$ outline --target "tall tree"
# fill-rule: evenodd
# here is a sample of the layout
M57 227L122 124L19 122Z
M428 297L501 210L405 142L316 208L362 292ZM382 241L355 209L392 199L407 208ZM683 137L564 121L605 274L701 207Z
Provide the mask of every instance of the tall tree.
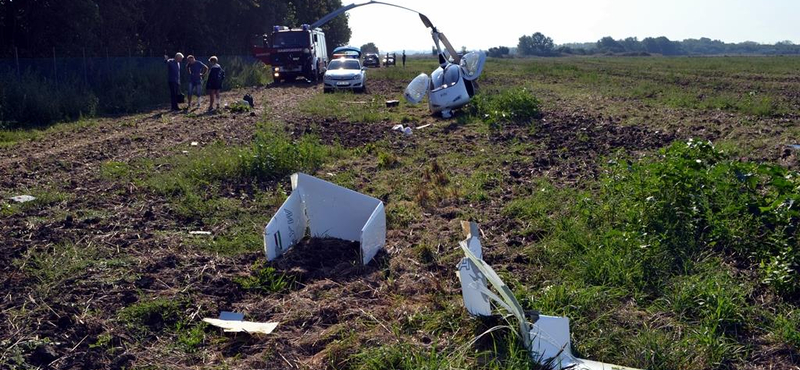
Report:
M373 53L378 54L379 52L379 48L372 42L368 42L370 43L365 44L360 47L362 53Z
M553 54L554 47L554 43L552 39L539 32L537 32L530 36L524 36L520 37L518 45L518 52L523 55L530 55L547 56Z

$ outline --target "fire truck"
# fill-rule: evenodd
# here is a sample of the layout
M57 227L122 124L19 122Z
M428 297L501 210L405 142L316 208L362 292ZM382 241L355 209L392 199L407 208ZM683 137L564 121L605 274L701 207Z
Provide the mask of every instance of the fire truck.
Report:
M327 48L324 31L320 28L305 24L298 28L291 29L285 26L274 26L271 34L263 36L261 45L254 45L253 50L254 56L271 67L274 82L292 81L300 77L316 82L324 75L328 61Z

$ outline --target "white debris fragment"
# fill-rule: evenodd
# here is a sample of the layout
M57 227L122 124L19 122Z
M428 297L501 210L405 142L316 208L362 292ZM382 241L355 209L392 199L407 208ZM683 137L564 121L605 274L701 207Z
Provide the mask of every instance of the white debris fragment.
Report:
M198 142L194 141L189 144L192 146L198 146L199 144Z
M205 318L202 321L214 326L224 329L225 332L245 332L251 334L257 333L268 334L272 333L279 323L275 322L257 322L243 321L244 315L245 314L225 311L221 311L219 319Z
M210 235L213 234L209 231L190 231L189 234L192 235Z
M34 196L28 195L17 195L19 196L15 196L8 198L11 200L18 203L23 203L32 201L36 199Z
M365 265L384 247L386 238L386 219L383 201L311 176L297 172L291 176L292 187L293 191L269 222L264 230L264 246L268 260L274 260L306 236L306 231L309 230L312 237L327 237L360 242L362 263Z
M492 268L481 259L482 254L478 228L476 223L461 222L467 238L459 243L466 257L459 264L458 276L461 281L462 293L465 305L470 314L478 316L486 316L491 314L490 300L514 316L517 320L519 335L534 360L553 369L560 370L570 369L575 370L636 370L636 369L577 358L572 354L570 339L569 318L534 314L531 323L513 294ZM497 291L499 295L489 290L487 282Z

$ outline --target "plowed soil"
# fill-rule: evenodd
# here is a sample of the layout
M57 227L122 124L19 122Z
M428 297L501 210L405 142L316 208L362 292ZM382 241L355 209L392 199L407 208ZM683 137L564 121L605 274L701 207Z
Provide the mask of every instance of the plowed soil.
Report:
M525 160L518 163L501 163L502 197L485 203L480 211L487 244L500 246L487 254L487 262L524 266L526 262L502 255L507 247L517 242L512 225L502 221L502 204L514 196L514 188L541 176L562 186L579 185L583 179L596 178L600 159L619 150L637 156L691 136L716 140L723 132L706 132L704 127L670 131L657 127L622 125L622 117L604 115L578 102L546 105L535 130L513 126L494 138L417 111L417 125L434 124L408 138L389 130L396 122L359 125L333 120L320 122L297 114L297 106L321 91L319 86L290 85L233 91L223 94L223 101L232 101L249 92L258 104L254 113L172 113L162 110L131 116L99 119L95 124L57 135L0 149L0 190L10 195L46 187L73 195L51 206L0 217L0 363L21 363L55 369L116 369L152 366L156 368L208 368L228 363L235 368L264 368L271 369L345 367L355 347L400 342L392 325L457 301L459 294L453 259L422 264L414 250L421 229L438 234L441 244L432 248L435 254L461 240L458 215L473 205L461 201L425 210L424 218L405 227L389 227L386 250L367 266L359 265L357 244L326 240L307 240L277 260L266 264L293 281L290 291L272 295L244 289L235 281L250 274L255 266L265 261L260 252L228 257L196 250L165 230L187 232L193 227L171 213L165 200L131 183L117 183L100 176L100 167L107 161L129 162L139 158L158 158L178 152L196 142L201 146L216 141L234 144L249 142L264 111L299 134L313 126L322 140L356 148L372 142L385 141L401 155L422 149L430 159L454 152L466 155L519 141L539 143L538 150L520 154ZM148 336L140 339L117 318L123 308L153 297L171 298L190 295L193 299L179 302L180 314L192 322L215 316L222 310L245 312L247 321L279 321L280 325L273 335L224 334L212 327L204 330L213 337L195 354L175 349L174 337ZM53 264L79 253L91 253L105 264L117 264L121 267L84 266L55 286L41 286L39 277L30 274L22 263ZM360 191L368 192L371 163L361 162L336 165L330 171L358 168ZM793 162L795 154L777 145L752 156ZM369 93L396 96L404 83L376 81ZM453 337L432 338L424 333L405 333L422 345L448 345ZM169 317L148 317L146 325L155 331L172 324ZM263 209L265 223L276 209ZM722 116L722 127L735 124ZM462 330L481 332L477 327Z

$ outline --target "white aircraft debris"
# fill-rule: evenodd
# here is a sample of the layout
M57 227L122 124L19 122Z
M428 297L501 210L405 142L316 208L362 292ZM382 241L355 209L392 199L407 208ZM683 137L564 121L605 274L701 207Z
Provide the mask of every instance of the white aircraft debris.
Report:
M9 198L11 200L18 203L25 203L37 199L33 196L29 195L19 195L17 196L13 196Z
M307 235L314 237L328 237L360 242L362 263L365 265L384 247L386 238L386 219L383 201L299 172L291 175L292 192L266 226L264 232L264 246L268 260L273 260L281 255Z
M457 274L461 282L464 303L469 313L475 316L491 316L490 301L501 307L515 317L518 323L518 330L523 343L530 353L533 359L543 364L549 363L557 370L638 370L636 369L577 358L572 354L570 341L569 318L534 314L534 322L529 322L521 306L510 290L491 267L482 260L482 247L478 236L479 232L477 224L468 222L461 222L467 238L459 243L466 257L460 261ZM488 289L487 281L497 291L499 295Z
M245 332L251 334L257 333L268 334L272 333L279 323L275 322L257 322L243 321L244 317L244 314L224 311L222 311L218 319L208 318L204 318L202 321L214 326L221 328L226 332Z

